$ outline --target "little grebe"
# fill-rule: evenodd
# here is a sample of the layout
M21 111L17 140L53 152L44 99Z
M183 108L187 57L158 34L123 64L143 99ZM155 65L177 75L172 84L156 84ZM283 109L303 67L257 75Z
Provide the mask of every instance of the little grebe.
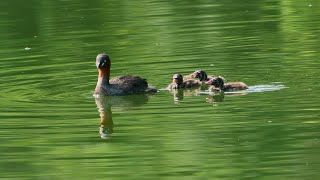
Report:
M212 86L210 88L209 86L209 91L220 91L218 90L227 91L236 91L248 89L248 87L245 83L241 82L231 82L227 83L223 82L225 81L223 77L219 76L218 77L212 78L208 81L208 83L210 82Z
M149 87L147 82L146 79L141 78L137 76L127 75L120 76L114 78L109 81L110 76L110 72L111 62L109 56L106 54L102 53L97 55L96 60L96 68L97 66L99 72L97 85L96 86L94 94L98 95L117 96L135 94L150 93L158 92L155 88L151 87Z
M188 77L195 78L201 80L199 81L205 82L212 78L217 77L215 76L208 76L206 72L202 70L197 70L195 71L186 77Z
M197 78L201 81L205 82L205 84L214 86L209 89L216 91L218 87L219 88L224 91L232 91L243 90L248 89L248 87L245 83L241 82L231 82L225 83L225 79L221 76L208 76L206 72L202 70L198 70L191 74L192 77Z
M199 80L191 79L184 80L183 76L180 74L174 74L173 76L173 80L171 84L168 87L168 89L172 89L189 88L197 88L201 86L201 82Z

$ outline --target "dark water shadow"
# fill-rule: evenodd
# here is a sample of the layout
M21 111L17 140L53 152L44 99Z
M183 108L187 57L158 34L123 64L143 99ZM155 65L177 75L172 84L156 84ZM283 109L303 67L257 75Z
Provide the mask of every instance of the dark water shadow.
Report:
M100 122L99 133L101 138L104 139L109 139L114 131L114 128L112 114L112 108L118 108L122 110L126 110L131 109L135 107L140 106L147 103L149 98L149 95L132 95L128 96L103 96L95 97L95 102L97 106L100 117Z

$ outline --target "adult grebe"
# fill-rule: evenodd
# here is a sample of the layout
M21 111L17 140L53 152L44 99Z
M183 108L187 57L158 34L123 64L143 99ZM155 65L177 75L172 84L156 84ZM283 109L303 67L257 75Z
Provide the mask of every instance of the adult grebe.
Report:
M140 76L125 75L116 77L110 80L109 81L110 75L110 71L111 63L110 59L108 55L104 53L102 53L97 55L96 60L96 66L98 69L99 74L97 83L94 94L97 95L117 96L126 95L136 94L149 93L153 93L157 92L157 89L153 87L148 86L147 80L139 77Z

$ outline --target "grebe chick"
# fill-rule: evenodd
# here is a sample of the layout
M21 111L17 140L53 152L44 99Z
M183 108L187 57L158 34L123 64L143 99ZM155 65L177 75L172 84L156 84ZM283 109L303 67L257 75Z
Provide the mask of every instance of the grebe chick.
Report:
M211 90L216 91L220 88L221 90L226 91L235 91L248 89L248 87L245 83L241 82L231 82L225 83L225 79L221 76L208 76L206 72L202 70L198 70L194 72L192 76L195 78L197 78L201 81L208 85L212 85L214 87L210 87Z
M202 70L197 70L195 71L186 77L188 77L195 78L201 80L199 81L205 82L209 79L211 78L218 77L216 76L209 75L209 77L206 72Z
M182 75L180 74L175 74L174 73L172 82L169 86L168 84L168 89L173 89L190 88L199 88L201 86L201 82L199 80L191 79L184 80Z
M225 81L223 77L219 76L215 78L212 78L207 82L213 85L209 87L209 91L220 91L218 90L227 91L236 91L248 89L248 87L245 83L241 82L231 82L225 83Z
M104 53L102 53L97 55L96 60L96 66L99 72L98 79L95 90L94 95L100 95L115 96L128 95L135 94L152 93L157 92L157 89L148 86L147 80L139 77L140 76L125 75L116 77L110 80L109 81L110 75L110 73L111 61L108 55Z

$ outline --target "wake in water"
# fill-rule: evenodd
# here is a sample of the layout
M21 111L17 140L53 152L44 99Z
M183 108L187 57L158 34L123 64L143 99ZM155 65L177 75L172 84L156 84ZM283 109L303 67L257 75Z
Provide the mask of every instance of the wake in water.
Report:
M256 92L262 92L275 91L283 89L288 87L285 86L280 84L272 84L270 85L263 85L249 86L248 89L241 91L236 91L224 92L225 95L232 94L244 94ZM212 94L212 92L204 91L202 91L198 94Z
M274 84L272 85L263 85L249 86L249 88L245 91L248 92L259 92L274 91L280 90L285 88L289 88L285 86L280 84Z

